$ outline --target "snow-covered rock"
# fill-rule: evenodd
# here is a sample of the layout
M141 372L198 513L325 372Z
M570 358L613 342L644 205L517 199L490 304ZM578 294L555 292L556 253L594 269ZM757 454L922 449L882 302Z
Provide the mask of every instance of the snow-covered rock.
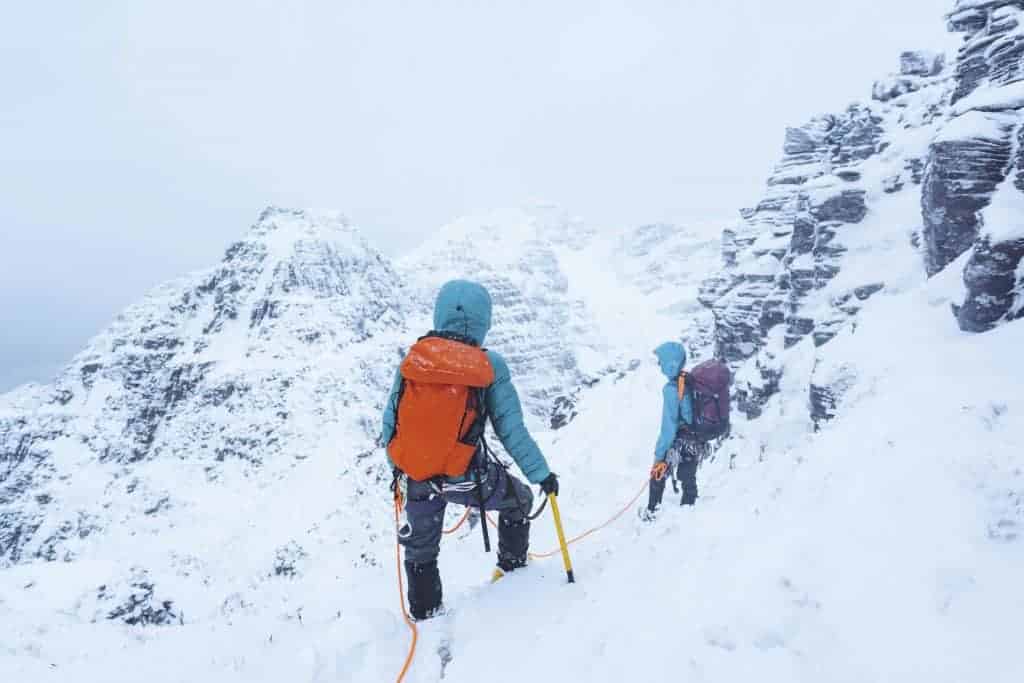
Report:
M749 360L751 370L738 372L737 395L740 409L750 416L757 416L766 400L778 390L782 364L779 356L809 337L817 348L825 344L850 322L867 300L885 288L887 278L880 269L869 267L878 250L889 248L894 234L905 243L898 246L904 260L916 222L906 216L907 197L920 181L928 136L934 133L939 111L948 96L948 78L933 74L926 78L908 75L919 80L913 91L869 105L855 104L841 114L816 117L802 127L787 130L783 158L768 181L767 195L756 207L743 211L741 223L723 232L724 271L706 281L701 299L715 313L717 353L738 368ZM880 225L881 206L899 206L901 224Z
M901 67L899 72L903 75L908 75L926 77L936 76L942 72L945 66L945 55L937 52L917 50L903 52L900 57Z
M755 207L741 212L742 221L723 232L723 271L705 281L701 299L715 314L717 352L737 369L739 408L756 417L769 397L778 392L787 352L808 337L820 348L854 320L869 298L893 288L893 281L913 282L918 267L908 257L908 244L920 249L925 272L932 277L955 263L964 268L965 300L953 307L962 330L983 331L1022 314L1021 210L1024 97L1024 7L1013 1L960 1L950 16L950 30L966 32L965 43L948 67L944 55L927 52L904 52L898 73L876 83L871 104L855 104L842 114L816 117L802 127L787 131L783 158L767 183L766 197ZM809 383L808 406L816 421L834 416L832 404L846 382L838 378L832 388L819 372ZM912 197L921 205L918 217L908 211ZM894 261L894 267L878 267L879 263Z
M1023 305L1021 267L1024 256L1020 210L1024 203L1024 144L1024 10L1020 2L1009 0L982 3L960 0L950 18L950 29L964 33L964 42L958 53L956 64L957 83L950 120L932 145L923 200L928 271L933 275L970 249L971 254L964 269L965 301L954 307L961 329L980 332L1020 316Z
M997 187L1004 181L1012 152L1016 123L1014 116L1003 113L988 113L972 111L955 119L945 126L931 145L922 195L927 270L931 276L946 267L972 246L980 231L980 211L988 205Z

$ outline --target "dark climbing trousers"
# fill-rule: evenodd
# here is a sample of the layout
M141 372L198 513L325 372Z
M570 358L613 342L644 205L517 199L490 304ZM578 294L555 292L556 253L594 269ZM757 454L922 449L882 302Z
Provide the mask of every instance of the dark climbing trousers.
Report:
M679 482L682 489L681 505L694 505L698 496L696 477L697 468L703 458L710 450L710 445L697 443L680 433L672 444L666 459L670 468L676 466L676 478ZM659 480L651 479L649 489L649 498L648 509L653 512L661 504L669 475Z
M415 619L427 618L440 607L442 600L442 586L437 563L442 535L446 508L448 503L476 508L480 507L480 491L474 486L464 491L440 488L445 480L420 482L409 479L407 487L406 515L408 527L400 530L400 543L405 547L405 563L409 584L408 590L411 612ZM529 542L529 516L533 503L533 494L528 486L509 474L499 463L489 460L480 471L484 509L498 511L498 566L507 572L526 565ZM476 456L467 476L470 483L475 481L475 472L483 458Z

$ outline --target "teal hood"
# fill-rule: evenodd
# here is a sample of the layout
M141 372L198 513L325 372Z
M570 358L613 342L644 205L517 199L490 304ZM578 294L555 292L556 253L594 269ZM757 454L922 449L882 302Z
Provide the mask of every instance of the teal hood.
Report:
M470 338L481 347L491 326L492 306L491 298L486 288L477 283L465 280L448 281L440 290L435 303L433 324L436 331L454 333Z
M687 356L685 349L679 342L666 342L657 347L654 352L658 359L661 370L668 379L674 380L678 377L686 362Z

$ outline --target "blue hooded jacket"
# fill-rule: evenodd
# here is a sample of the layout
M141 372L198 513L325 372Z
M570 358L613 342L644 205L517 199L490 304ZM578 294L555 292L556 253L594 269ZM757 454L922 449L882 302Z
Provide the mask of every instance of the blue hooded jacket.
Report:
M505 448L530 482L535 484L544 480L550 473L547 461L525 426L521 404L516 390L512 383L508 366L500 354L487 350L487 355L494 371L495 380L485 391L486 408L494 431ZM474 341L478 346L482 345L491 325L492 302L488 291L480 284L463 280L454 280L445 284L438 293L434 313L434 330L459 334ZM399 391L401 382L400 372L396 371L393 385L383 413L382 445L388 444L394 435Z
M678 395L678 378L686 363L687 355L683 346L676 342L667 342L657 347L654 352L658 359L661 370L668 380L663 388L663 406L660 432L655 448L655 462L663 462L678 432L680 421L687 424L692 424L693 418L692 396L687 392L680 403Z

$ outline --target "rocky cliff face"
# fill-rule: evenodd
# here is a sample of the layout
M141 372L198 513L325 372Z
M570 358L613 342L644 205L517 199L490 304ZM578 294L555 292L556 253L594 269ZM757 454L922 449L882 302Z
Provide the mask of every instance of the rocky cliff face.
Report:
M900 71L875 83L872 103L853 105L844 113L818 117L786 134L783 159L769 179L766 197L723 233L723 271L703 284L702 302L715 313L717 353L738 368L738 404L748 416L758 417L767 401L778 392L789 349L807 343L821 348L841 330L854 327L857 312L873 297L912 277L911 269L935 275L964 256L965 302L954 310L962 330L981 331L1022 314L1024 236L1021 163L1021 109L1024 103L1024 3L989 0L960 0L949 18L950 30L965 32L965 40L954 61L935 53L907 52L901 56ZM833 416L847 376L822 377L813 364L808 379L808 409L816 422ZM920 250L918 266L907 259L908 243Z
M864 303L887 286L886 273L867 266L872 257L872 239L883 250L897 236L902 253L908 251L912 224L880 225L882 207L903 207L922 179L927 136L933 133L949 95L949 79L940 56L920 53L904 54L901 73L875 85L875 102L853 105L840 114L820 116L786 133L783 158L770 178L765 198L755 207L742 211L742 220L723 233L723 272L704 283L701 299L715 315L717 353L739 369L737 391L739 408L750 417L758 416L767 400L778 391L784 353L798 345L823 346L853 319ZM814 413L819 419L829 412L827 391L817 388Z

